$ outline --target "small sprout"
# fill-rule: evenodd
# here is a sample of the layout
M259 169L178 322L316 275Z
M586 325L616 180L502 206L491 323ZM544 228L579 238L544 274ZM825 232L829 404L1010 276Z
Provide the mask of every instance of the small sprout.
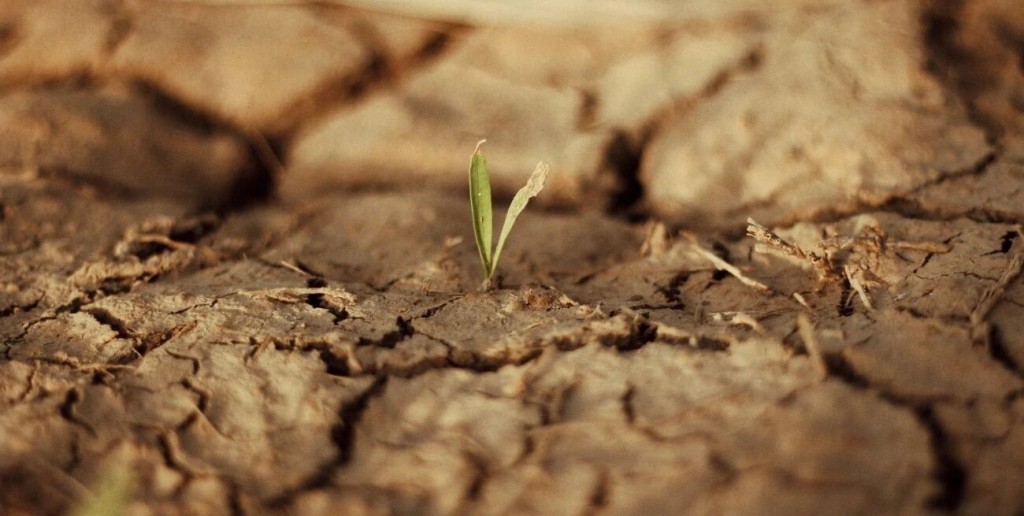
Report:
M503 223L496 247L492 251L493 218L491 192L486 160L480 149L485 140L481 140L477 145L471 160L469 172L469 187L474 234L485 278L483 285L484 290L489 288L508 235L517 218L525 208L529 200L537 195L544 186L550 167L546 162L539 162L525 186L517 192L510 204L509 210Z

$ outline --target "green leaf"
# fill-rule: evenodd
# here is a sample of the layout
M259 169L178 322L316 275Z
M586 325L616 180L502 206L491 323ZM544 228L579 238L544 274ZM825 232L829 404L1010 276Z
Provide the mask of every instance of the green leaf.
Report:
M474 234L477 246L485 276L489 279L494 266L492 261L491 252L493 224L492 202L490 185L486 159L481 152L480 147L487 140L481 140L477 145L471 160L469 172L469 185L471 210L473 221Z
M487 272L488 279L492 276L496 269L498 261L508 235L517 218L525 208L529 200L537 195L544 186L550 169L548 163L541 161L535 168L526 185L517 192L512 201L504 221L495 252L491 261L491 267Z
M133 482L128 470L112 468L108 466L102 479L92 495L78 507L72 510L73 516L119 516L126 513L131 500Z

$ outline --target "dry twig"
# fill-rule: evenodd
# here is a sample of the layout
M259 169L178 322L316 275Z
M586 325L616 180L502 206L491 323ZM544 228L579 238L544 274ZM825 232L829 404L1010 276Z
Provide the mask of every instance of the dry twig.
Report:
M766 293L774 292L766 285L754 279L747 276L735 266L727 262L712 252L700 246L694 246L699 254L710 261L717 270L725 271L736 278L745 285L753 289Z
M747 235L753 237L764 249L805 262L812 266L818 274L820 280L835 279L839 276L837 271L829 256L806 251L800 247L786 241L773 232L752 219L748 218Z
M827 365L815 332L815 327L809 316L805 313L800 313L797 319L797 326L799 334L814 366L820 380L824 380L828 375Z
M998 303L1011 283L1019 277L1024 269L1024 252L1017 252L1010 260L999 280L983 293L978 303L970 315L971 333L972 341L976 344L986 344L989 330L988 316Z

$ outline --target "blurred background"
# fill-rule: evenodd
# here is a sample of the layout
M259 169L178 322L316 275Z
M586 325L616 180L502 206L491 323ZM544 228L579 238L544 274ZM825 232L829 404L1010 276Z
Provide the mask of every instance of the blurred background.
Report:
M0 8L0 164L7 171L29 170L95 184L114 194L169 196L199 207L235 206L266 199L301 200L332 189L407 188L463 189L467 160L476 141L486 137L496 192L507 199L541 159L553 164L552 180L539 202L713 226L741 224L748 215L770 223L878 204L991 161L995 154L1016 148L1024 121L1024 10L1018 0L846 1L813 0L633 1L379 0L328 1L154 0L6 0Z

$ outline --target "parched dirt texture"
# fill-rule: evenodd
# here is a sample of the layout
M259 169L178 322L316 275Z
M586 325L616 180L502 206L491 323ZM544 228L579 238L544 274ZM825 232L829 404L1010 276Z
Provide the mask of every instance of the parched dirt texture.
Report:
M627 13L611 1L541 10L495 4L493 17L470 2L253 3L110 0L9 0L0 11L0 513L63 514L91 503L109 476L127 472L129 514L598 514L923 513L1020 514L1024 506L1024 14L1016 0L806 2L638 2ZM540 158L555 169L549 186L521 217L503 257L496 289L483 293L464 189L469 150L485 136L498 200L506 201Z

